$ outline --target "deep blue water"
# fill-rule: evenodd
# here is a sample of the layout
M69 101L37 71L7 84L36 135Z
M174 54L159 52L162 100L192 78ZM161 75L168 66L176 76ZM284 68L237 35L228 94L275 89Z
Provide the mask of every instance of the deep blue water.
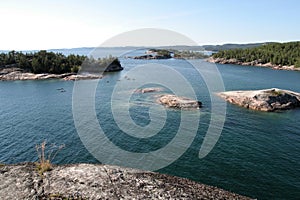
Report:
M198 99L202 101L204 106L201 110L200 128L190 148L176 161L158 172L166 173L187 178L207 184L220 187L241 194L260 199L300 199L300 109L276 113L267 113L252 111L228 104L225 125L220 138L213 150L203 159L198 159L198 153L208 126L210 117L210 103L209 92L202 79L188 63L182 60L170 60L154 61L160 64L168 65L182 74L191 82ZM100 163L85 148L80 139L75 128L72 111L72 94L74 82L55 80L45 81L20 81L0 82L0 163L14 163L37 160L35 145L47 140L48 144L65 144L65 148L57 154L53 162L58 164L83 162L88 163ZM150 62L143 60L121 59L121 63L125 67L124 71L106 75L99 83L96 94L96 112L99 122L112 141L134 152L149 152L162 147L170 141L178 127L178 120L180 120L180 111L168 110L168 120L159 137L151 137L151 140L137 140L133 144L126 141L131 139L125 135L120 135L119 129L112 121L109 98L116 82L134 81L132 76L130 81L123 77L133 67ZM223 79L226 90L236 90L259 89L276 87L300 92L300 72L278 71L264 68L228 65L217 65ZM153 94L136 94L132 96L131 117L138 125L145 126L150 122L148 112L147 103L153 103ZM67 92L59 92L58 88L64 88Z

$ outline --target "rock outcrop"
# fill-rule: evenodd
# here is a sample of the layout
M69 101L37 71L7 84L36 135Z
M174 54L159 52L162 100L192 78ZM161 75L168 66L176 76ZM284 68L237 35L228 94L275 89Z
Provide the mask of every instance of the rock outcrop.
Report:
M104 76L101 75L91 74L77 74L73 73L55 74L49 74L45 73L37 74L26 72L22 72L22 70L18 70L17 69L13 70L4 70L0 71L0 80L4 81L23 80L41 80L54 79L73 80L92 79L100 79Z
M105 165L83 164L79 164L59 166L54 167L51 171L45 172L43 176L39 175L33 162L20 165L10 165L0 166L0 199L57 199L149 199L238 199L245 200L250 198L239 195L214 187L194 182L187 179L170 176L156 173Z
M115 72L120 71L124 69L121 65L118 59L116 59L107 66L109 67L106 67L104 72Z
M182 109L197 109L201 108L202 104L201 102L191 99L184 97L179 97L175 95L166 94L159 97L157 101L162 104L169 108Z
M219 93L217 94L230 103L238 105L249 109L263 111L272 112L270 111L285 110L300 107L300 93L293 92L291 91L274 88L272 89L259 90L245 91L231 91Z
M63 78L63 80L70 81L80 80L93 79L102 79L103 77L103 75L89 74L73 74L68 76L67 76Z

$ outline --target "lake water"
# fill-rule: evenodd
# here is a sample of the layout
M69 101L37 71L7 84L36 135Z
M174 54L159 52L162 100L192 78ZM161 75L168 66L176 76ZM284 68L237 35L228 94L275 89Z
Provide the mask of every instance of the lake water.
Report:
M199 150L208 127L210 116L210 103L209 93L204 83L193 68L186 61L170 59L154 61L160 64L168 65L182 74L192 83L197 96L204 106L201 111L200 127L194 140L189 149L176 162L158 171L160 172L188 178L200 182L259 199L300 199L300 109L276 113L267 113L252 111L229 104L227 104L227 112L225 124L220 138L213 150L203 159L198 158ZM0 82L0 163L16 163L28 161L37 161L35 146L45 140L50 144L65 144L65 148L57 154L53 162L59 164L83 162L88 163L100 163L85 148L78 135L74 123L72 109L72 94L74 82L55 80L45 81L24 81ZM122 144L122 140L129 136L118 136L119 129L112 121L109 98L116 82L131 81L124 78L125 73L137 65L145 64L150 61L120 58L125 70L107 75L99 82L96 94L96 112L99 122L112 141L137 152L149 152L166 145L178 127L178 123L172 123L180 118L180 111L170 110L168 114L168 121L162 131L165 141L158 137L152 137L150 141L145 140L135 141L134 145L130 144ZM300 92L300 72L278 71L264 68L227 65L217 65L223 79L226 90L239 90L271 88L276 87ZM135 95L130 111L132 119L139 125L147 125L149 119L147 105L138 106L140 95ZM146 98L151 99L151 94L146 94ZM66 92L61 92L58 88L64 88Z

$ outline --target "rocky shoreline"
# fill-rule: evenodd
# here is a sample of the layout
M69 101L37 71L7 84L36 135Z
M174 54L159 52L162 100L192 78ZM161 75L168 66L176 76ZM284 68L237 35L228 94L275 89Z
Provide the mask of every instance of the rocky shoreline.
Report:
M300 71L300 68L296 68L294 65L290 66L287 66L275 65L271 63L262 63L256 60L251 62L243 62L236 60L238 59L233 59L217 58L209 57L206 61L211 63L228 64L232 64L244 66L250 66L265 67L270 68L276 70L285 70Z
M230 91L218 93L218 95L227 101L233 104L239 105L239 106L254 110L269 112L292 109L295 108L300 107L300 94L292 91L279 89L277 88L273 88L271 89L258 90L240 91Z
M43 175L39 175L37 171L34 162L14 165L6 165L0 166L0 199L237 199L246 200L250 198L233 193L214 187L202 184L186 179L152 172L148 172L132 169L106 165L88 164L74 164L70 165L54 166L52 170L44 173Z
M85 79L99 79L103 78L103 75L89 74L90 73L84 74L69 73L57 74L52 74L46 73L36 74L28 72L24 72L22 69L16 68L8 68L0 70L0 81L6 81L25 80L39 80L56 79L60 79L68 81L82 80Z

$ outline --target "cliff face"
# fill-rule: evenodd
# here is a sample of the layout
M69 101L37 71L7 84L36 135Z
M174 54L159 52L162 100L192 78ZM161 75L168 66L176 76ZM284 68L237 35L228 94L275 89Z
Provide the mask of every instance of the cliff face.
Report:
M46 172L41 176L38 174L33 163L27 163L18 165L7 165L0 167L0 199L61 199L65 198L74 199L250 199L248 198L213 187L201 184L185 179L151 172L147 172L131 169L105 165L79 164L59 166L54 167L52 171Z
M105 72L111 72L120 71L124 69L121 65L119 61L118 60L114 60L113 62L109 64L107 68L106 67Z

